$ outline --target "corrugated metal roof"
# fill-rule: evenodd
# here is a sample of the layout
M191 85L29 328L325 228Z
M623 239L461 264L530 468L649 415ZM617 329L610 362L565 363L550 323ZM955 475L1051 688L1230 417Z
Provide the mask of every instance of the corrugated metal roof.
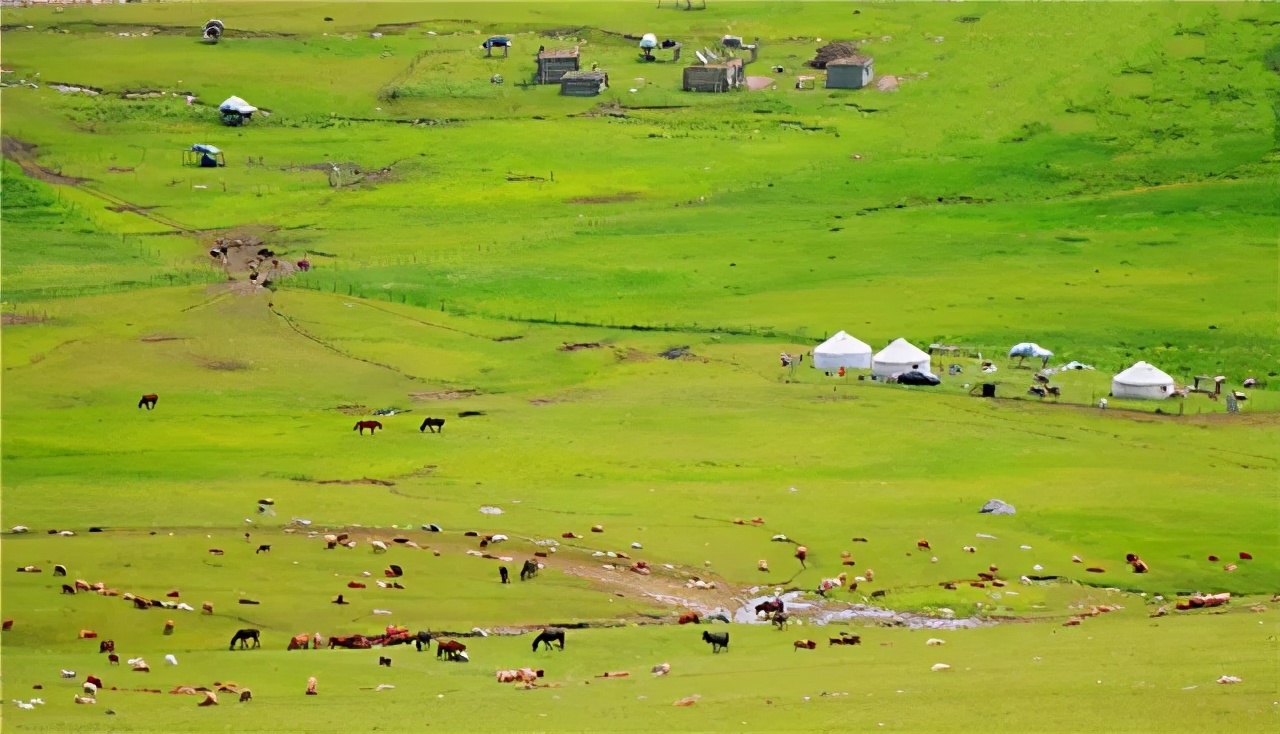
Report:
M538 52L538 59L565 58L574 58L579 55L579 51L577 47L570 49L548 49Z
M836 66L866 66L873 63L873 58L866 56L854 56L850 57L845 57L833 60L827 63L827 67Z

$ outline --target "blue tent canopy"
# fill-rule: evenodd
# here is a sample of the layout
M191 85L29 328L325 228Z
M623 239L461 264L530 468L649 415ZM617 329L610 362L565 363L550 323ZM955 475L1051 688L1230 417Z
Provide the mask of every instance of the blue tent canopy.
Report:
M506 47L511 45L510 38L499 36L495 36L487 39L483 42L482 47L488 49L498 47Z
M220 154L222 151L215 146L206 144L192 144L190 151L204 153L215 155Z

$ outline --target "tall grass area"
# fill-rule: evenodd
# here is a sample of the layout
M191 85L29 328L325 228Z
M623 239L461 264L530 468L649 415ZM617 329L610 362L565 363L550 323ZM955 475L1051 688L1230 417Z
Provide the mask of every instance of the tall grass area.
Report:
M422 721L436 728L754 730L1174 729L1195 718L1243 732L1274 730L1280 553L1277 202L1280 155L1280 7L1245 3L779 3L712 1L692 12L650 3L160 2L5 9L0 49L5 160L0 175L0 366L0 528L29 527L0 537L6 731L400 730ZM680 609L737 605L777 588L808 590L841 572L872 577L821 602L981 621L982 628L941 632L852 624L863 646L794 650L794 639L826 640L837 626L731 625L732 651L714 656L695 627L668 626ZM297 633L368 634L390 623L450 632L565 622L617 627L571 631L567 650L530 654L528 637L472 637L466 666L407 649L284 652ZM921 389L778 363L842 328L878 349L897 337L962 347L931 362L944 384ZM682 67L727 33L760 45L749 75L773 78L761 91L681 92ZM1109 400L1111 375L1143 359L1186 383L1206 374L1245 394L1238 413L1202 393L1165 401ZM898 91L795 89L817 47L854 40ZM609 74L611 89L587 100L533 82L535 49L572 47ZM254 702L198 709L194 697L104 690L96 707L71 702L86 672L122 689L236 681L254 689ZM208 253L217 239L253 233L283 262L311 266L261 289ZM1004 355L1025 340L1096 368L1054 374L1060 398L1032 397L1033 369ZM135 609L120 599L58 592L77 577L142 595L214 603L215 613ZM153 665L149 675L109 667L76 631L89 628ZM541 538L563 543L536 580L499 584L495 564L517 571ZM494 669L545 666L550 688L518 692L492 682ZM640 60L636 38L649 32L684 43L681 62ZM1161 608L1192 592L1234 594L1227 608L1165 614ZM221 125L216 105L234 93L262 109L242 128ZM183 151L199 142L225 150L225 168L184 166ZM234 653L221 648L238 628L261 628L265 649ZM486 58L478 45L492 33L513 38L510 58ZM327 550L315 532L350 530L359 547ZM366 541L398 535L422 545L375 554ZM199 27L216 16L228 29L216 46L199 42ZM403 565L403 590L376 587L387 563ZM511 538L482 559L470 531ZM625 570L610 550L650 562L651 577ZM1069 628L1062 623L1098 603L1118 608ZM994 497L1018 508L1010 517L977 512ZM362 436L352 424L377 416L385 430ZM9 703L41 694L48 705L26 711ZM447 419L440 434L418 429L426 416ZM996 400L973 396L982 382L998 383ZM1127 553L1139 553L1151 572L1131 573ZM977 573L998 574L1008 585L977 585Z

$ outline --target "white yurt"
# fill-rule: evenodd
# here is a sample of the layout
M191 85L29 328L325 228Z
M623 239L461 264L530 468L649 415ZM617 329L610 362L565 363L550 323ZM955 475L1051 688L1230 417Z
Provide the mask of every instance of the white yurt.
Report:
M930 355L902 338L897 338L884 349L873 356L872 373L879 376L886 376L911 371L917 371L927 374L932 374L930 366Z
M850 369L870 369L872 362L872 350L869 345L843 331L840 331L814 349L812 363L814 368L826 371L838 370L841 366Z
M1154 399L1165 399L1172 396L1174 391L1174 379L1159 369L1143 361L1140 361L1114 376L1112 382L1111 394L1117 398Z

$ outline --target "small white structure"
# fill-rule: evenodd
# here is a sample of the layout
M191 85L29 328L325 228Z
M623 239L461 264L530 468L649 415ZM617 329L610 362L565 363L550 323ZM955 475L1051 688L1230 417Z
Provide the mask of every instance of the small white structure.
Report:
M1112 396L1119 398L1146 399L1165 399L1171 397L1174 391L1174 381L1172 377L1150 364L1140 361L1113 377L1111 392Z
M870 369L872 362L872 350L869 345L843 331L840 331L814 349L812 363L814 368L826 371L836 370L842 367L854 369Z
M902 338L898 338L889 344L885 349L874 355L872 367L873 374L884 377L910 371L918 371L925 374L932 374L930 367L930 355Z

